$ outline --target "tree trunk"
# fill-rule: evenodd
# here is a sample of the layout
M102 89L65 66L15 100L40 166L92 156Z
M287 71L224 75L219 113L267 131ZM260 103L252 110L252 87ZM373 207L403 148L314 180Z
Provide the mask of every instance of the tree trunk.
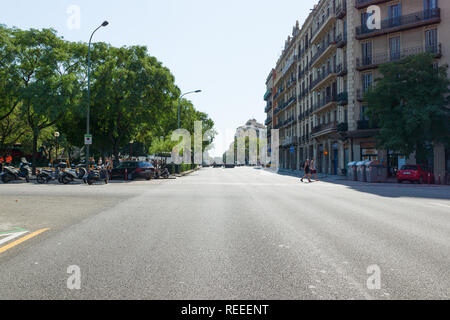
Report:
M35 175L36 175L36 170L37 152L37 145L38 141L39 131L35 129L34 131L33 129L33 145L32 150L32 174Z

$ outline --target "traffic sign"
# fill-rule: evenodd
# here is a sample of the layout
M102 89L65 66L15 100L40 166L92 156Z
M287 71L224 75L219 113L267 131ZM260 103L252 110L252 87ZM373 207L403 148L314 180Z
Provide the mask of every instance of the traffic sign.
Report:
M86 134L84 137L85 145L92 145L92 135L90 134Z

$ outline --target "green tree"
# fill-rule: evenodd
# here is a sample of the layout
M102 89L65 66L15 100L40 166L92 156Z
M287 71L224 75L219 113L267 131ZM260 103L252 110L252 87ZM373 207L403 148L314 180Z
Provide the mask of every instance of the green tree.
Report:
M367 114L372 122L377 124L380 129L378 137L380 147L390 150L397 151L407 156L416 153L417 161L424 161L430 153L428 146L434 142L441 142L448 143L450 139L450 124L449 100L445 97L449 92L450 83L447 77L448 66L433 66L434 58L431 54L421 54L408 57L401 61L379 66L382 77L376 80L376 85L366 94L365 99L368 109Z
M35 172L39 137L42 130L55 125L73 104L80 91L77 73L72 70L73 65L78 64L78 60L74 62L71 50L71 44L59 38L54 30L45 29L41 31L33 29L26 31L13 29L11 33L13 37L12 41L16 49L15 56L15 65L21 80L18 87L20 99L20 111L32 133L33 145L33 172Z
M0 25L0 122L1 122L10 116L16 109L20 102L20 99L18 93L18 85L19 79L15 62L15 51L16 49L12 40L13 36L12 31L4 26Z

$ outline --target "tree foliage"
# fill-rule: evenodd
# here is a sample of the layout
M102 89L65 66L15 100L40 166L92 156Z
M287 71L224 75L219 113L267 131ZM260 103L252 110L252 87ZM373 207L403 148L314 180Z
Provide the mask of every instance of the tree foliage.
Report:
M398 62L381 65L380 70L382 77L376 80L376 85L366 94L365 99L368 109L367 114L372 122L377 123L380 128L378 137L380 147L390 150L397 151L407 156L415 153L419 161L425 160L429 153L431 143L448 143L450 139L450 118L448 94L450 85L447 75L448 66L433 66L434 58L431 54L421 54L408 57Z
M50 29L36 30L24 30L0 26L0 144L0 148L9 143L20 142L26 137L32 139L33 164L40 146L49 149L52 139L40 138L43 134L47 135L49 131L59 131L64 136L65 148L77 147L82 148L84 143L83 137L86 132L87 108L87 64L88 46L84 43L68 42L57 35L55 31ZM175 77L160 61L148 54L147 48L143 46L134 46L117 48L104 43L99 43L92 46L91 65L91 93L90 106L91 114L90 125L94 143L92 152L98 156L112 154L117 155L133 141L148 150L162 136L167 138L176 127L178 99L181 90L175 85ZM196 110L190 101L182 100L182 123L184 128L193 131L195 121L204 120L204 131L211 129L214 123L207 115Z

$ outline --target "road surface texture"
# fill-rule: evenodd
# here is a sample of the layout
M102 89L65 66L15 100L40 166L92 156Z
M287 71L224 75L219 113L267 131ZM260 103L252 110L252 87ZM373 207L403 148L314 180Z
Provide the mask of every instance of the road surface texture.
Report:
M301 183L298 179L251 168L221 169L206 168L178 180L123 183L93 186L77 185L28 185L22 184L0 185L0 232L19 227L32 232L45 227L49 230L0 254L0 299L450 299L450 188L412 185L373 185L335 181L329 182ZM68 290L68 266L78 266L81 271L81 290ZM369 286L378 274L367 274L378 268L380 272L380 289Z

